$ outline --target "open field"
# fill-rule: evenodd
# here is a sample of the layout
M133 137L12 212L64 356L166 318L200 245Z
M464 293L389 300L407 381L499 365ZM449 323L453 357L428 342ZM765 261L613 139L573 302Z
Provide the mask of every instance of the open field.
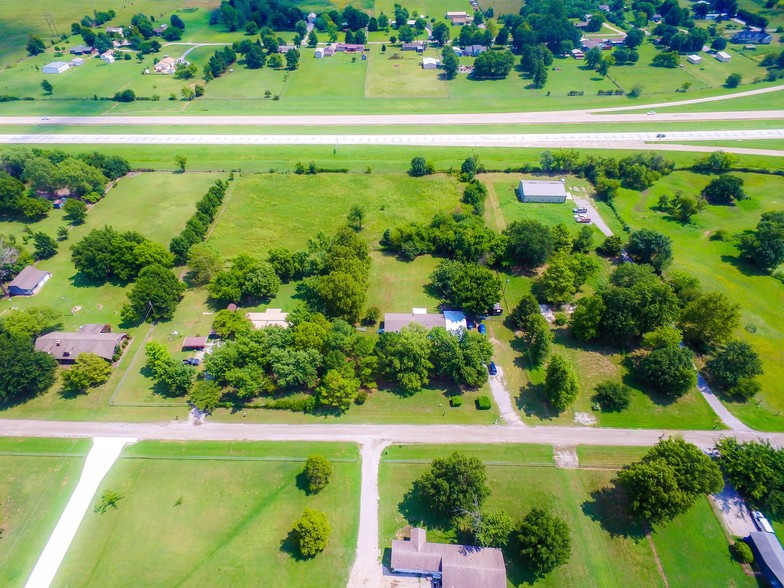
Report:
M18 587L24 585L60 515L78 481L83 464L83 458L91 447L88 440L0 438L0 528L2 535L0 542L0 585Z
M286 444L238 443L233 444L144 442L126 449L101 485L95 500L109 487L124 495L117 508L102 515L88 512L56 578L54 586L135 586L139 585L228 586L252 586L263 577L284 585L309 586L345 586L356 544L360 473L357 449L353 445L292 443ZM327 549L315 558L301 562L290 550L287 534L306 506L326 512L332 529ZM316 452L334 460L331 484L317 496L308 496L296 483L306 458Z
M459 450L482 459L486 465L492 493L485 505L486 510L504 508L516 522L533 506L548 507L567 521L572 534L572 555L568 563L537 582L537 586L584 586L587 577L595 586L661 586L665 584L656 564L657 553L670 586L698 585L706 577L702 570L710 569L712 586L756 586L756 581L744 575L741 568L730 559L726 539L706 500L700 500L693 509L655 532L652 541L645 540L643 530L613 521L609 531L599 504L591 494L606 485L615 474L609 470L565 470L552 467L550 447L537 446L449 447L441 446L407 447L394 446L387 449L382 457L379 481L381 498L380 513L380 538L383 550L406 524L424 524L432 541L455 542L454 534L439 529L416 500L405 500L404 496L414 480L427 470L430 460ZM507 553L505 557L510 585L532 582L533 577ZM616 467L632 460L642 452L629 449L618 454L613 460ZM687 554L698 554L700 565L694 566L695 559ZM681 532L693 524L696 528ZM605 460L609 452L603 451Z
M719 290L742 306L741 326L736 335L751 344L763 359L765 373L761 378L762 388L761 403L751 402L743 404L727 403L730 410L752 427L769 430L782 430L784 424L778 414L784 407L781 383L784 373L780 304L783 285L771 276L762 274L738 259L738 252L731 242L711 240L710 235L721 228L733 234L754 228L763 212L782 209L782 202L780 197L781 179L775 176L756 174L739 174L745 181L744 189L751 197L733 206L709 206L694 218L692 224L684 225L653 209L661 193L672 194L678 190L697 195L712 177L685 172L678 172L662 179L644 193L623 190L615 201L620 213L633 228L646 227L669 235L673 239L674 261L672 268L686 271L700 280L706 290Z

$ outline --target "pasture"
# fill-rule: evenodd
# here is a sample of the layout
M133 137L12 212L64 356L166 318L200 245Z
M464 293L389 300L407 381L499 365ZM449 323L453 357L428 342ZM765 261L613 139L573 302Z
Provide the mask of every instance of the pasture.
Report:
M591 584L599 586L675 586L694 585L710 573L712 586L756 586L754 579L744 575L742 569L730 559L727 540L707 501L702 499L686 514L655 530L649 540L641 528L617 519L604 510L608 505L595 492L608 485L615 473L612 469L584 469L568 470L553 467L551 446L392 446L385 451L381 462L379 480L381 498L379 530L382 549L388 549L392 539L400 537L399 533L406 525L424 525L428 530L428 538L433 541L456 542L456 536L450 531L444 531L415 498L405 497L413 481L427 470L432 459L445 456L456 450L478 457L485 462L492 492L482 510L505 509L516 523L533 507L547 507L567 522L572 536L572 555L567 563L536 582L537 586L584 586L586 578L591 578ZM643 450L622 449L614 456L611 448L600 448L589 460L599 458L615 467L628 463L639 456ZM512 585L533 583L534 578L515 558L511 549L505 552L508 579ZM700 567L693 566L695 554L699 554ZM657 569L657 559L661 560L662 570Z
M126 448L95 494L95 503L106 489L113 489L123 496L116 509L100 514L88 511L56 577L54 586L133 586L144 585L223 586L257 586L260 578L283 585L310 586L344 586L355 554L358 525L360 470L356 445L288 443L180 443L144 442ZM332 530L327 549L311 560L300 560L287 535L305 507L315 508L326 513ZM307 457L318 453L334 461L331 484L316 496L308 496L300 487L297 479Z
M89 450L90 440L0 438L0 528L2 532L0 542L0 585L18 587L24 586L80 477L84 457Z

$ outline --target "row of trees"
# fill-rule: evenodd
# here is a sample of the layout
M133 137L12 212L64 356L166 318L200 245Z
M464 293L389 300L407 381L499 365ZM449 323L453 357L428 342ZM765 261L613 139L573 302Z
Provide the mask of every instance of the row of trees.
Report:
M180 234L174 237L169 244L169 251L174 255L174 261L178 264L184 263L187 259L189 250L195 245L203 241L223 201L229 183L222 180L216 180L206 193L196 204L196 211L186 223L185 227Z
M246 67L249 69L258 69L267 66L273 68L282 68L285 62L287 69L294 70L298 68L301 55L298 49L292 49L286 52L285 56L279 53L279 44L276 39L269 35L263 38L264 44L258 40L254 43L247 39L233 45L233 50L240 54L244 57Z

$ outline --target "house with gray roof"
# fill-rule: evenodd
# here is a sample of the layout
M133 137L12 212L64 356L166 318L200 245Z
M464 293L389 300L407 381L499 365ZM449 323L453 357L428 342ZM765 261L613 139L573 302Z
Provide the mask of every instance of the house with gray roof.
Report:
M562 203L566 201L567 195L564 182L560 181L550 181L520 180L518 191L518 197L521 202L526 203L532 202L543 203Z
M412 527L409 541L401 540L392 540L391 557L391 568L393 572L412 574L431 575L434 580L440 580L440 586L447 588L505 588L507 584L505 565L501 549L427 542L426 537L426 529Z
M774 37L769 33L765 31L755 31L749 30L747 31L740 31L736 33L731 37L730 42L738 44L770 44Z
M123 341L128 338L126 333L112 333L109 325L101 324L88 324L83 326L76 332L53 332L38 337L35 342L36 350L45 352L52 356L61 364L73 364L80 353L93 353L112 363L116 353L120 351Z
M28 296L36 294L51 277L51 273L47 271L37 269L32 266L27 266L8 284L8 292L10 296Z
M784 550L775 534L764 532L753 532L746 539L754 554L756 563L769 583L774 588L780 588L784 587Z
M416 312L410 313L386 313L384 316L384 332L398 332L404 327L414 324L418 324L423 326L429 330L436 327L447 328L446 320L443 314Z

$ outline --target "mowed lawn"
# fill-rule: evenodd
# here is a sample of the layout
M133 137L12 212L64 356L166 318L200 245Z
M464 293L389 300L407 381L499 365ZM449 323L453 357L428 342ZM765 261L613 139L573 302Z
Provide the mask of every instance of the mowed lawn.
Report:
M107 488L124 495L116 510L110 509L103 515L88 511L54 581L53 586L253 586L266 585L329 587L345 586L355 552L358 527L360 467L356 445L289 443L179 443L145 442L127 448L104 480L95 496L95 503ZM306 506L325 512L332 528L327 549L313 559L301 561L291 550L288 533ZM329 486L316 496L309 496L296 485L306 457L318 453L333 460L333 475Z
M414 480L427 470L431 459L447 455L456 449L485 461L492 493L484 507L485 512L502 507L518 522L532 507L547 507L567 522L571 531L572 553L568 563L536 582L537 586L569 587L587 586L665 586L665 580L657 568L656 554L661 561L664 575L670 587L703 586L757 586L753 578L745 576L741 568L730 559L727 541L706 500L700 499L692 510L654 532L651 543L639 529L606 520L592 493L608 485L616 471L589 469L566 470L553 467L551 446L392 446L385 451L380 468L380 538L382 550L390 548L390 543L408 525L425 525L432 541L457 542L453 533L441 530L416 501L406 501L405 496ZM507 552L505 556L509 586L527 585L535 581L530 573ZM618 468L638 457L643 451L624 448L613 458L611 448L599 448L598 457Z
M443 80L441 72L437 70L424 70L421 65L423 57L429 57L440 58L440 53L434 49L429 50L423 54L411 51L403 52L389 46L385 54L378 51L369 53L369 61L365 94L365 98L445 98L449 96L450 89L448 83Z
M459 207L462 190L455 178L440 174L423 178L412 178L404 174L374 174L327 174L307 175L285 174L248 174L241 177L209 241L227 258L247 251L264 258L269 248L282 246L294 249L305 249L308 240L321 231L329 235L346 222L346 216L353 205L361 205L365 211L362 234L375 249L385 230L409 221L428 222L436 212L449 212Z
M644 193L622 190L616 200L619 211L633 229L645 227L667 234L673 241L674 261L671 269L685 271L698 278L706 291L721 291L742 307L741 324L735 335L752 345L762 358L765 373L761 378L762 387L761 402L727 403L728 407L750 426L764 430L784 430L784 421L778 414L784 407L784 389L781 385L784 375L784 332L781 321L781 303L784 285L770 275L763 274L739 259L737 250L731 241L711 240L713 231L723 229L732 235L754 228L764 212L782 209L784 202L781 196L782 180L775 176L755 174L738 174L745 180L744 188L751 198L732 206L709 206L697 215L689 225L684 225L653 209L661 194L673 194L678 190L696 196L712 178L687 172L677 172L662 179Z
M91 443L87 440L0 438L0 529L2 533L0 540L0 585L11 587L20 587L24 586L80 477L85 456Z

